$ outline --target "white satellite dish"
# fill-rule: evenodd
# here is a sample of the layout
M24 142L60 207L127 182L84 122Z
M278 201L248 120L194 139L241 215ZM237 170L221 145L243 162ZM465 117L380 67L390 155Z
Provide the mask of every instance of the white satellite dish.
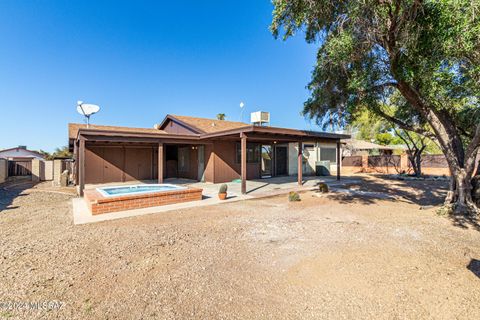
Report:
M89 124L90 116L96 113L100 110L100 107L98 105L90 104L83 103L83 101L77 101L77 112L82 115L85 116L87 124L87 129L89 126Z

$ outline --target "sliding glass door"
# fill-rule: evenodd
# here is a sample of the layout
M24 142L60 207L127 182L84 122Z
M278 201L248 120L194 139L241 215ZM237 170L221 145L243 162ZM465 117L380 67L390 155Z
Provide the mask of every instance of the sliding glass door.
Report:
M272 170L272 153L273 149L271 145L262 145L261 148L261 177L264 178L271 177L273 173Z

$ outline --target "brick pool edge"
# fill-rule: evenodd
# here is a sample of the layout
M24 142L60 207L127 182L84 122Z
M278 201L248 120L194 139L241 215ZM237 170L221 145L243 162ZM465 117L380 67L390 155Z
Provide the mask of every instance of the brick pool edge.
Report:
M85 190L84 198L92 215L144 208L145 208L192 201L201 200L203 189L189 187L189 188L180 190L164 191L132 195L113 197L105 197L96 190L94 189Z

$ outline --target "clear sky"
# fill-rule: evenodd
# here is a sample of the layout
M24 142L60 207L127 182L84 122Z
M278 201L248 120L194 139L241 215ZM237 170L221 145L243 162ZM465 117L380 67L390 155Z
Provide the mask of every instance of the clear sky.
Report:
M0 149L20 145L49 151L67 144L67 123L82 122L82 118L75 110L77 99L100 105L102 110L92 117L92 123L99 124L144 127L151 127L162 120L167 113L215 118L216 113L225 113L228 120L240 120L239 102L245 101L244 121L248 119L250 111L271 111L271 125L294 128L319 129L300 115L303 103L308 96L307 86L315 61L316 47L305 43L303 34L287 41L275 40L269 31L273 6L268 0L218 1L53 1L1 0L0 6Z

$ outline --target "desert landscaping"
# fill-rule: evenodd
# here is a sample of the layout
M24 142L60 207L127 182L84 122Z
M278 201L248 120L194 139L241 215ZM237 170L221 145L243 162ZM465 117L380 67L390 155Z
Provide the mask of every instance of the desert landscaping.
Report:
M11 319L183 319L194 318L239 319L244 318L283 319L329 319L333 318L380 319L472 319L480 317L480 235L477 224L438 215L434 206L442 202L447 186L445 181L404 181L380 177L361 175L358 183L351 183L326 195L311 191L300 193L300 202L289 202L285 195L81 225L72 224L71 199L75 196L72 188L52 188L48 183L25 183L0 189L0 233L1 317ZM18 307L20 302L54 302L44 309Z

